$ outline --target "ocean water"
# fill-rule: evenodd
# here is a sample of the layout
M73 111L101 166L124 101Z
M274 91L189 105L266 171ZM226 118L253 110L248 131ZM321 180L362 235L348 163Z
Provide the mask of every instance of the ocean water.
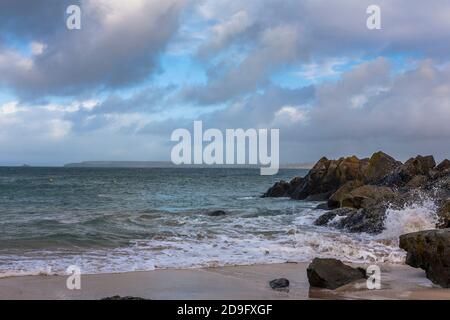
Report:
M319 202L294 201L286 198L259 198L276 181L305 175L307 170L281 170L277 176L260 176L257 169L177 169L171 168L125 169L61 168L0 168L0 277L36 274L63 274L69 265L78 265L83 273L123 272L163 268L180 268L308 261L315 257L334 257L350 262L376 263L380 262L403 263L405 254L398 246L398 236L406 231L415 231L432 226L435 220L435 208L432 200L424 199L401 210L389 210L387 217L387 229L381 235L353 234L331 228L314 226L313 221L325 211L315 209ZM213 217L207 213L216 210L225 210L227 215Z

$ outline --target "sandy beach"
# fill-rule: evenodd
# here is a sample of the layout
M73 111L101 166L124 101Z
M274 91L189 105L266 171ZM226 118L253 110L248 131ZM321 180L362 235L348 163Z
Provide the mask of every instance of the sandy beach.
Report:
M404 299L450 299L450 290L434 286L425 276L423 271L406 266L398 265L385 265L381 267L382 273L382 288L378 290L367 290L364 281L354 283L341 287L334 291L314 288L310 289L306 274L307 263L287 263L281 264L242 266L176 270L171 269L113 274L84 275L81 279L81 290L67 290L66 285L66 276L35 276L13 277L0 279L0 299L99 299L115 295L140 297L148 299L213 299L235 299L239 300L248 299ZM284 277L290 280L290 291L276 291L271 289L268 284L271 279Z

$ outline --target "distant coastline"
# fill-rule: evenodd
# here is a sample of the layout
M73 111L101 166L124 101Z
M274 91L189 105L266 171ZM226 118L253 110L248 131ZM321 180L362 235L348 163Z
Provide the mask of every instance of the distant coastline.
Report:
M64 167L69 168L233 168L252 169L256 169L260 167L256 165L175 165L169 161L84 161L82 162L65 164ZM279 166L282 169L311 169L313 165L312 163L295 163L293 164L287 164Z

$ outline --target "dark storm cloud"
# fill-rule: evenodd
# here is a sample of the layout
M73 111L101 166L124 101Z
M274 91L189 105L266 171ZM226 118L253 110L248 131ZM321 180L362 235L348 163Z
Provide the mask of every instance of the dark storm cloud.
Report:
M2 14L10 17L4 23L2 33L22 37L20 40L31 39L42 42L43 49L41 53L29 57L23 55L12 48L0 51L0 82L11 88L21 96L26 98L49 95L74 95L87 90L94 92L99 89L126 87L149 77L155 69L157 56L164 48L178 26L178 16L182 6L182 0L152 1L98 1L85 0L81 2L82 18L82 30L68 30L65 25L65 20L61 18L65 11L61 4L36 7L37 11L32 11L38 1L28 1L30 9L15 5L2 7ZM23 20L24 24L16 31L15 26ZM23 9L25 13L15 15Z

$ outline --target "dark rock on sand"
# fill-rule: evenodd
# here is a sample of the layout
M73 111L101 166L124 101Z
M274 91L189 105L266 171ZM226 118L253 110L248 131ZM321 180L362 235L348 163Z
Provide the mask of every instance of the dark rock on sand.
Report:
M360 268L356 269L344 264L339 260L333 259L327 259L315 258L307 269L307 276L311 287L325 288L333 290L347 284L366 277L365 271Z
M100 300L147 300L145 299L140 297L126 296L120 297L122 296L116 295L114 296L103 298Z
M217 216L221 216L226 215L226 212L222 210L216 210L214 211L208 212L207 215L215 217Z
M340 216L347 216L351 214L356 212L356 210L352 208L339 208L329 211L322 215L314 221L314 224L319 226L328 225L330 221L332 221L335 217Z
M280 279L275 279L269 282L270 287L275 290L279 289L283 289L288 288L290 284L288 279L284 278L278 278Z
M400 247L407 251L406 263L413 267L425 269L427 278L431 280L434 283L446 288L450 288L450 229L446 229L423 231L407 234L400 236Z

